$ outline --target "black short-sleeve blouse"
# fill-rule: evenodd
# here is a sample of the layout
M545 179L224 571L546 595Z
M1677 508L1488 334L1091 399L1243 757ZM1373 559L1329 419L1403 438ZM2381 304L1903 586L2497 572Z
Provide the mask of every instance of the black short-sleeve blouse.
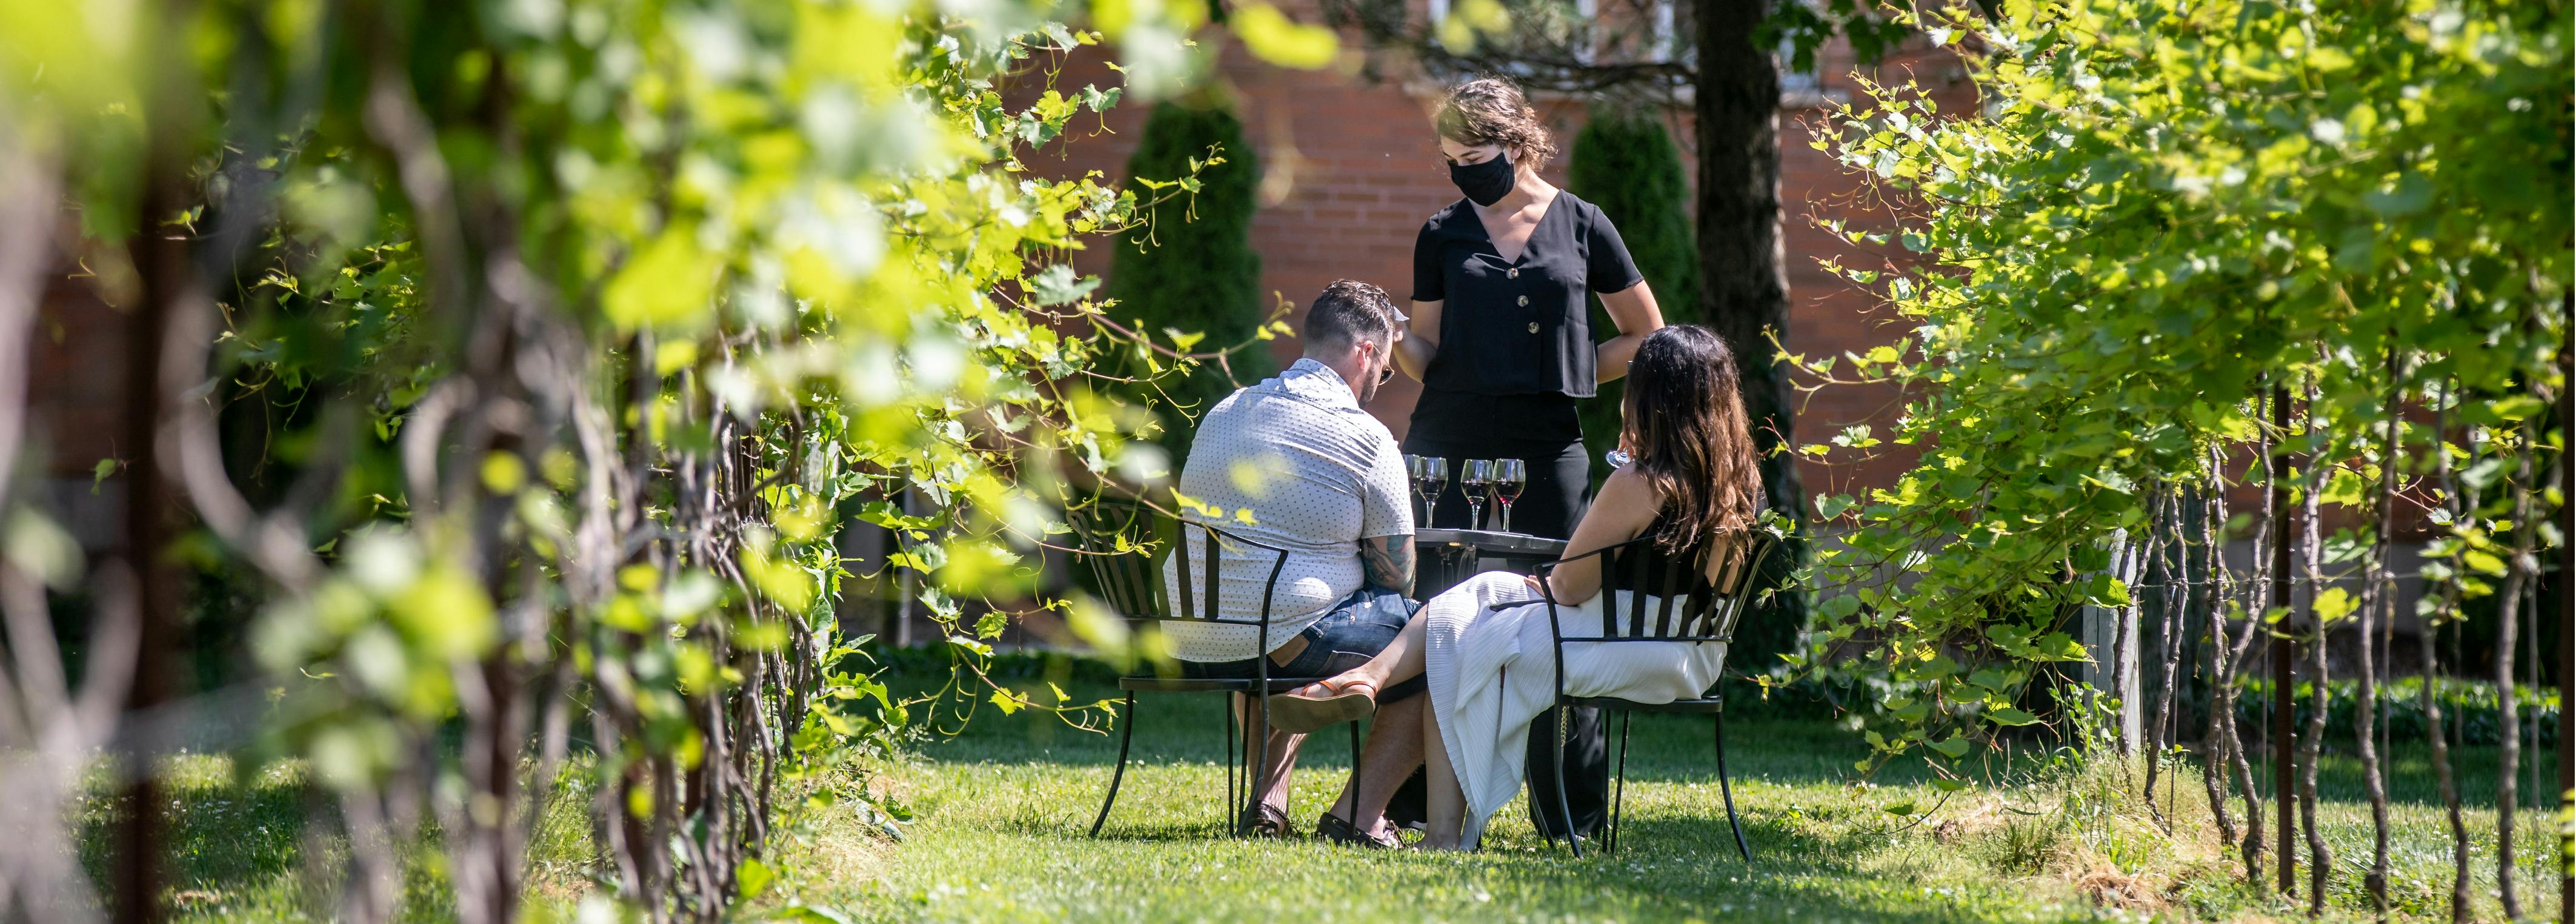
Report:
M1561 190L1541 217L1517 261L1506 262L1499 256L1473 206L1463 198L1432 215L1419 232L1415 249L1413 301L1443 301L1437 351L1424 377L1426 389L1487 395L1557 393L1578 398L1596 395L1596 347L1590 329L1585 293L1613 293L1634 286L1643 279L1615 227L1595 206Z

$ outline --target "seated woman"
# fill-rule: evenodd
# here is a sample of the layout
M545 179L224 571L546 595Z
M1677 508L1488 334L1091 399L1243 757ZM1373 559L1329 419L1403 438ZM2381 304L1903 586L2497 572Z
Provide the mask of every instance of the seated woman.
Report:
M1272 722L1290 732L1365 715L1376 692L1417 675L1427 675L1432 709L1421 731L1429 783L1427 848L1456 849L1477 845L1487 821L1521 789L1529 726L1552 705L1555 692L1553 639L1537 578L1487 572L1439 595L1422 608L1387 648L1357 668L1270 700ZM1746 547L1758 515L1761 484L1738 388L1737 364L1721 339L1700 326L1666 326L1643 340L1629 367L1620 445L1632 460L1608 477L1568 542L1567 561L1548 578L1565 635L1599 635L1604 604L1633 613L1625 600L1604 600L1601 557L1582 554L1649 534L1670 551L1700 550L1712 581ZM1719 642L1568 643L1564 684L1569 695L1664 702L1701 695L1718 679L1727 647ZM1380 843L1393 842L1381 819L1389 792L1346 792L1332 813Z

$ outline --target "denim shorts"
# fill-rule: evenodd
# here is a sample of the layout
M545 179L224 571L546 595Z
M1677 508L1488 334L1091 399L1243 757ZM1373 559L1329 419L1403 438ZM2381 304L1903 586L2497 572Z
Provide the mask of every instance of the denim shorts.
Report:
M1299 634L1306 642L1304 649L1284 664L1273 662L1268 674L1274 678L1327 677L1357 667L1385 649L1421 605L1391 591L1364 588L1342 601ZM1254 679L1258 666L1254 658L1222 662L1180 662L1185 676L1206 679Z

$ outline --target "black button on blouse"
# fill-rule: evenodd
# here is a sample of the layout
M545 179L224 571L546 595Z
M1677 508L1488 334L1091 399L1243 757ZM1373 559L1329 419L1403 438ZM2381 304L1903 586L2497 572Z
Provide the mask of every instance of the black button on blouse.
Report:
M1413 301L1444 301L1437 352L1423 378L1427 390L1493 395L1553 393L1580 398L1597 394L1596 347L1590 330L1585 294L1621 292L1643 280L1616 229L1597 207L1561 190L1534 227L1518 261L1503 261L1471 203L1463 198L1432 215L1419 232L1414 257Z

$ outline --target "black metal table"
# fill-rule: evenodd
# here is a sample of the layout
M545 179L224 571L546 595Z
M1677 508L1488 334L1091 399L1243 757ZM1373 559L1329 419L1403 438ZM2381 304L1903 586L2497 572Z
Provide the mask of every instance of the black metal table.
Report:
M1533 574L1540 563L1560 558L1567 541L1507 532L1432 528L1418 530L1415 537L1417 557L1416 596L1425 600L1483 571L1501 570L1519 574Z

